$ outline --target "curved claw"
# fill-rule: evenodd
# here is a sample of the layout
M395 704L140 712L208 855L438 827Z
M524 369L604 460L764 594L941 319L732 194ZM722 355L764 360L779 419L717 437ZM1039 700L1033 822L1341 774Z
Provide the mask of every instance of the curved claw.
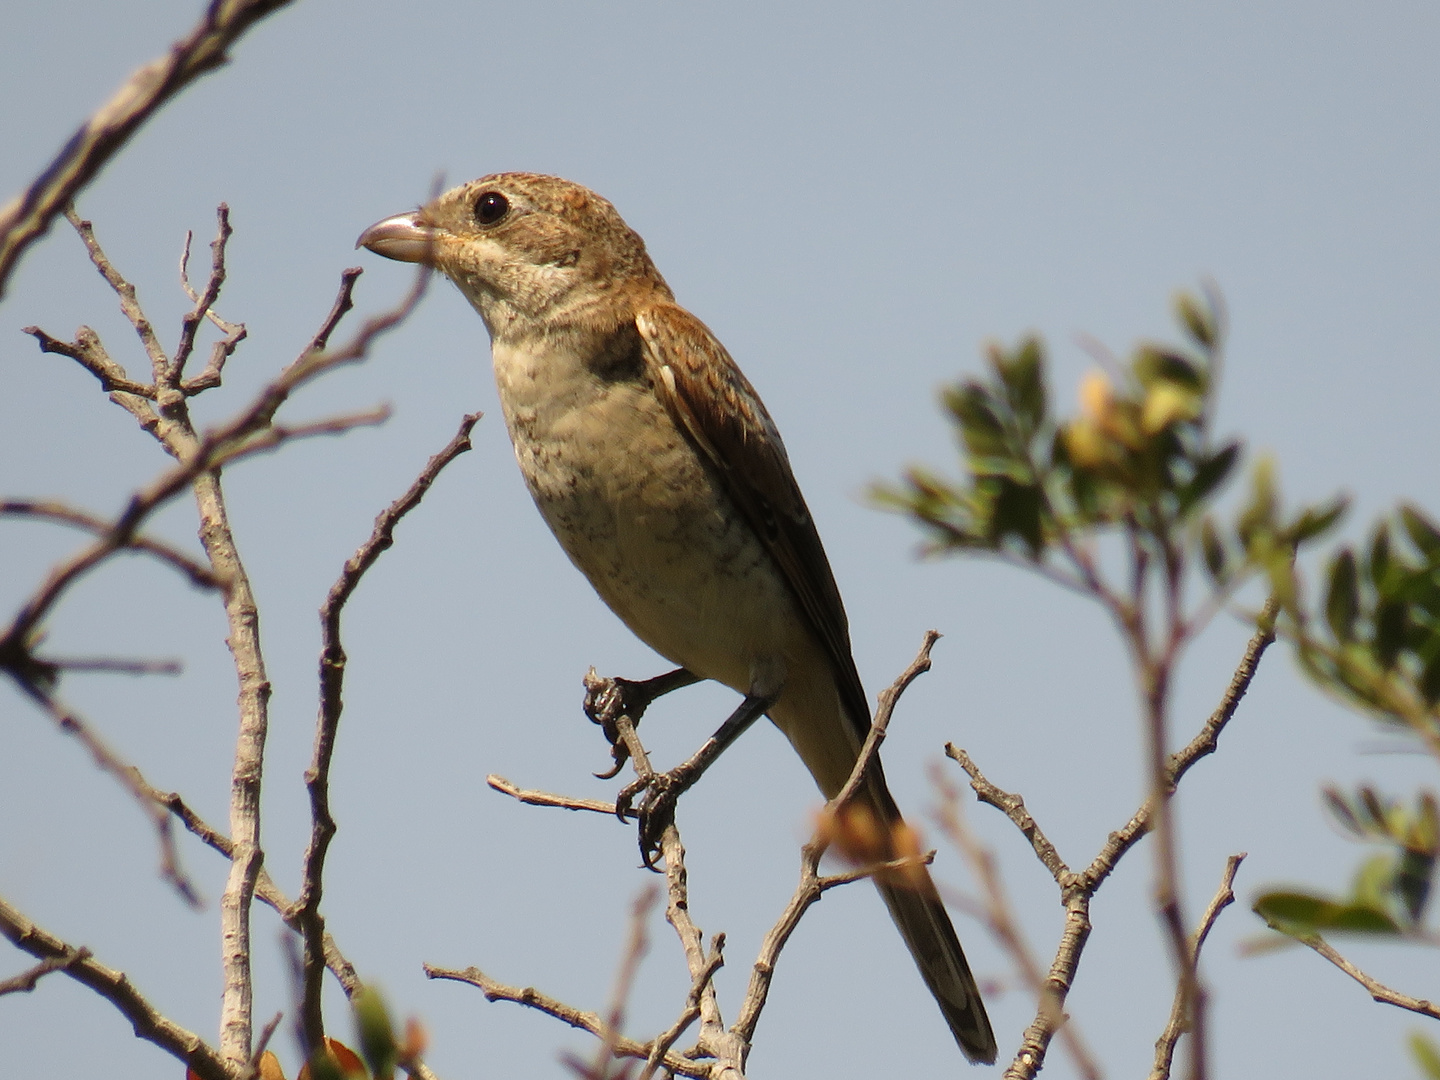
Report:
M638 808L632 811L638 822L638 841L644 867L659 873L656 862L664 832L674 821L679 797L693 783L693 778L682 766L668 773L654 774L645 781L637 781L628 786L617 800L617 813L623 802L625 815L630 814L632 797L642 789L645 793Z

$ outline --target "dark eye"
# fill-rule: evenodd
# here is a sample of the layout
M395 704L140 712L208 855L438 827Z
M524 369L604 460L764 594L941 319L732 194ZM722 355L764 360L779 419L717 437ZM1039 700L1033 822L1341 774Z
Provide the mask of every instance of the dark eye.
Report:
M490 225L496 223L505 216L509 209L509 202L500 192L490 191L481 195L475 203L474 214L477 221L482 225Z

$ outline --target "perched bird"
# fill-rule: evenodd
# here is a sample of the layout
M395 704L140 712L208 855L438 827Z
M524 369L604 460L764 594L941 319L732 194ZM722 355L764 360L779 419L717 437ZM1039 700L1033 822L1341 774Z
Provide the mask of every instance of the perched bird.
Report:
M430 265L450 278L477 310L489 331L500 401L520 469L542 515L568 555L611 609L647 644L684 670L651 682L660 690L711 678L745 695L745 701L712 741L717 751L763 712L783 731L828 799L844 786L872 720L851 651L847 617L822 545L790 466L779 432L752 386L705 325L679 305L636 235L607 200L577 184L549 176L507 172L455 187L418 211L387 218L366 230L357 243L387 258ZM876 879L885 902L960 1047L971 1061L993 1063L997 1047L975 982L934 883L922 867L917 874ZM901 819L876 759L854 800L891 828Z

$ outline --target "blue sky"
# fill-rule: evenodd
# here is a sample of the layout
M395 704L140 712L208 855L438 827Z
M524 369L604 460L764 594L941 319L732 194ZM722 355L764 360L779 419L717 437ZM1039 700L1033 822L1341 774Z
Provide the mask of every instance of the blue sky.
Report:
M1289 498L1354 495L1353 531L1402 496L1440 512L1434 477L1440 392L1440 14L1427 3L1095 3L600 5L301 0L244 39L233 59L152 120L79 201L170 343L186 305L174 272L185 229L208 243L216 202L232 207L231 275L218 311L251 331L201 417L225 416L299 351L327 310L342 268L362 264L359 307L378 310L406 287L404 269L351 248L361 228L423 200L432 185L513 168L562 174L601 191L642 235L680 300L716 330L778 420L846 599L859 668L872 694L903 669L929 626L947 634L898 714L885 759L899 802L920 820L931 797L924 772L948 739L966 747L997 784L1021 793L1071 865L1085 863L1140 800L1139 729L1122 651L1099 610L1015 571L974 561L917 562L911 527L864 505L864 486L914 461L954 462L933 391L979 366L982 343L1039 330L1052 346L1057 399L1072 401L1092 337L1120 353L1139 337L1168 335L1172 291L1211 277L1227 297L1231 328L1220 426L1275 457ZM261 601L275 695L265 810L267 866L293 892L307 828L300 775L310 756L318 606L341 563L467 411L483 410L474 451L452 466L352 602L345 631L352 665L337 765L329 924L356 967L429 1025L440 1075L566 1075L555 1052L589 1044L555 1022L422 977L420 962L468 966L598 1009L606 996L639 872L631 833L610 822L518 807L484 788L484 775L600 798L604 747L577 707L585 668L641 677L661 670L571 569L528 501L499 419L482 324L452 287L440 284L367 363L308 390L287 408L299 419L389 402L389 424L237 466L227 480L237 532ZM1374 732L1306 687L1276 649L1220 749L1187 779L1179 808L1190 910L1209 899L1228 853L1249 850L1231 909L1206 947L1218 1075L1407 1076L1408 1015L1382 1008L1312 953L1238 958L1236 943L1260 931L1247 898L1275 881L1341 887L1360 856L1320 815L1318 785L1371 779L1404 793L1434 777L1421 758L1373 753ZM175 1020L213 1037L220 989L214 909L225 867L196 844L185 853L213 907L192 915L156 881L146 821L74 745L7 689L0 697L0 895L132 977ZM215 821L224 821L235 697L218 608L162 569L125 559L77 591L50 624L54 651L183 657L181 679L73 678L65 691L116 747ZM39 354L22 325L67 337L87 323L137 372L140 353L74 235L63 225L29 252L0 308L0 489L109 511L166 463L157 448L67 360ZM870 889L834 893L809 915L787 952L750 1061L753 1075L926 1075L965 1068ZM756 946L791 891L815 790L775 730L751 731L682 807L697 922L731 941L719 986L732 1014ZM189 28L199 4L50 2L12 4L0 53L0 198L19 190L127 74ZM1146 905L1149 852L1137 850L1102 892L1070 1011L1113 1076L1146 1070L1171 997L1162 941ZM90 992L52 976L33 994L0 1002L0 1071L22 1075L181 1075ZM1008 822L978 806L969 820L997 853L1033 944L1048 957L1061 923L1053 886ZM1241 652L1245 628L1224 620L1192 652L1177 689L1177 738L1209 714ZM654 709L644 734L660 762L685 756L732 706L727 692L695 688ZM12 608L76 538L39 525L0 527L0 600ZM668 1025L688 982L668 928L657 921L633 1016L640 1037ZM1433 966L1413 950L1352 946L1356 961L1409 993L1435 998ZM289 1007L275 919L257 915L258 1015ZM991 1001L1003 1061L1033 1009L1013 991ZM974 968L1007 979L1006 960L972 920L956 918ZM193 546L191 511L181 503L156 528ZM959 857L942 851L936 875L969 889Z

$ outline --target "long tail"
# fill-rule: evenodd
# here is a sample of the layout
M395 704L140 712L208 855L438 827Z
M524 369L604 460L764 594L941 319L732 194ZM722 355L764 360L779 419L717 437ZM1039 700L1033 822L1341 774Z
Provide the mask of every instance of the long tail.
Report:
M920 885L877 883L877 886L927 985L938 1004L960 1049L971 1062L990 1064L996 1060L997 1044L976 984L948 915L927 872Z
M997 1055L997 1044L977 985L944 904L926 868L920 867L918 873L908 873L897 879L876 879L877 887L926 984L935 999L960 1049L972 1063L993 1064ZM891 830L902 818L888 789L878 762L874 761L859 795Z
M928 870L922 866L875 880L892 917L961 1050L972 1063L994 1063L998 1046L977 986L951 922ZM827 799L835 797L851 772L869 721L868 711L863 713L863 723L852 723L833 688L838 685L828 663L808 669L793 663L790 682L798 692L783 698L769 714L791 741ZM879 757L870 760L865 779L847 806L868 815L879 829L864 829L862 858L893 858L901 814L887 787ZM864 709L863 690L852 694L854 710Z

